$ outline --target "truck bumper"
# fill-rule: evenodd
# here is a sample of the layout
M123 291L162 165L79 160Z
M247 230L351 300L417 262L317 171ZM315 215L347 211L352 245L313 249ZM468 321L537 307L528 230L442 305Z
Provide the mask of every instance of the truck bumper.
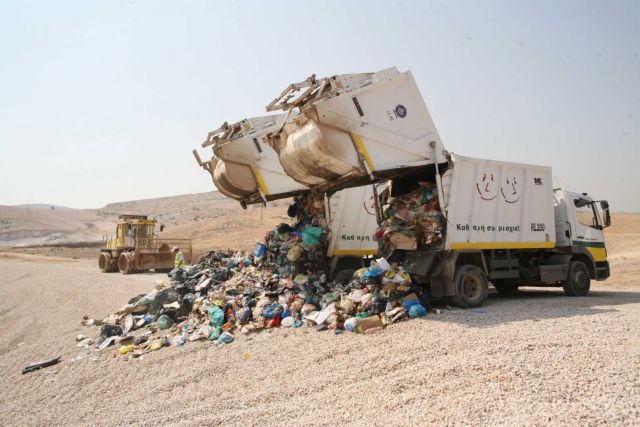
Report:
M602 262L598 262L597 261L595 270L596 272L596 280L599 281L606 280L610 275L610 268L609 263L608 261L604 261Z

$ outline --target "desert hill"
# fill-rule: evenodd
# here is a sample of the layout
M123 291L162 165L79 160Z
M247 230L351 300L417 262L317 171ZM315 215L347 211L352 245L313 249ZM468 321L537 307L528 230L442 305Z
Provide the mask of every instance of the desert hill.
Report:
M48 204L47 207L19 206L0 206L0 246L19 246L53 244L63 244L75 242L100 241L103 235L114 232L115 216L107 216L101 215L94 210L62 209L51 209Z
M80 242L100 242L103 235L110 235L114 233L118 214L142 214L157 218L159 223L165 224L165 231L161 233L157 230L159 237L191 238L196 252L211 248L226 248L251 249L264 235L265 231L281 222L289 219L286 215L287 200L272 202L265 207L255 205L243 210L239 203L226 197L218 192L212 192L112 203L98 209L51 209L49 205L33 206L0 206L0 246L62 245Z

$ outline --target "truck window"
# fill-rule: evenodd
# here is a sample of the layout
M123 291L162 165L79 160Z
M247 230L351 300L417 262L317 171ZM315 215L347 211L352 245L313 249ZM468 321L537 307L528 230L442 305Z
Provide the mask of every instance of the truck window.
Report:
M593 209L593 205L590 203L582 206L582 203L576 203L578 199L574 199L574 203L576 210L576 217L578 222L583 225L593 228L599 229L598 223Z

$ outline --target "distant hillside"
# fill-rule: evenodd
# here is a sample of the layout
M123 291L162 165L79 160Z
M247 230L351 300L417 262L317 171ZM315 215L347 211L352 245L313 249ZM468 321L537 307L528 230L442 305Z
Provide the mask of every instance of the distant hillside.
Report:
M114 217L100 215L91 210L35 208L31 204L27 207L0 206L0 246L17 246L64 243L101 240L103 235L113 232L115 221Z
M110 235L114 233L118 214L134 214L149 215L165 225L165 231L160 234L158 226L155 230L160 237L192 238L194 247L198 252L211 248L226 248L251 249L257 241L261 241L266 230L290 218L285 216L288 200L270 203L264 209L260 206L251 206L244 210L239 203L217 192L203 193L112 203L102 208L81 210L66 208L52 208L46 204L31 204L18 207L14 206L0 206L0 246L16 246L61 244L92 241L100 241L103 235Z
M73 208L62 206L50 204L42 203L31 203L29 204L25 204L13 205L13 207L32 209L48 209L57 210L55 209L62 210L72 210Z

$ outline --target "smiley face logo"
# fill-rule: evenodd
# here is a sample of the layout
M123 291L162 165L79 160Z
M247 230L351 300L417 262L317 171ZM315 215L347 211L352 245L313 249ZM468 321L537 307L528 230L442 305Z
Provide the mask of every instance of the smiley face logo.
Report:
M494 177L493 173L483 173L480 180L476 184L476 189L482 200L487 200L487 201L495 199L497 196L497 186L494 181Z
M520 198L519 187L516 177L507 177L505 183L501 188L501 193L504 199L508 203L513 203L517 202Z

